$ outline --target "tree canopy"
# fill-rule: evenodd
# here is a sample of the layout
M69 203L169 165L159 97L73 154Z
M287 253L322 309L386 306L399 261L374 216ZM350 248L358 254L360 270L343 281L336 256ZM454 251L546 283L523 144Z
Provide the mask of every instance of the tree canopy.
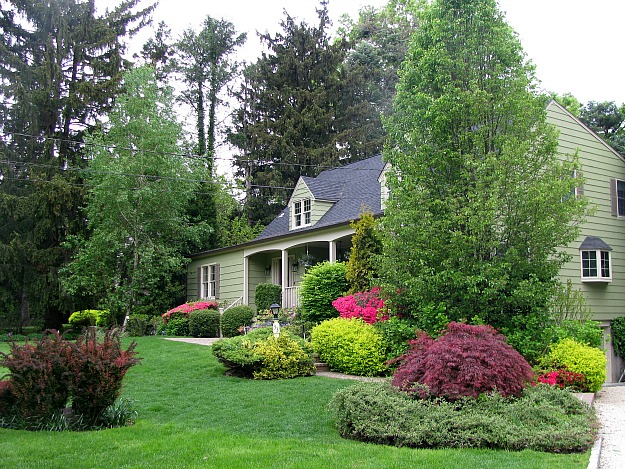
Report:
M427 314L443 314L447 320L472 319L523 333L536 334L547 315L547 304L565 255L557 249L573 240L577 233L575 223L583 218L585 201L568 196L579 182L570 176L578 165L574 154L563 162L557 157L557 139L554 129L546 123L546 100L535 92L534 68L526 59L520 43L493 0L439 0L424 8L401 72L393 114L387 121L390 142L383 155L392 166L388 179L391 194L383 221L384 235L382 274L396 305L423 322L423 328L430 324Z

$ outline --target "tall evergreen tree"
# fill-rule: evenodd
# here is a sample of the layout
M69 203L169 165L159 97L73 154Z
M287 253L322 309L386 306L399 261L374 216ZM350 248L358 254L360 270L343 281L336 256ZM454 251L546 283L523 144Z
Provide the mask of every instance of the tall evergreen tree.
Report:
M124 0L113 10L96 16L94 1L60 0L49 2L25 2L14 0L2 0L0 4L0 143L3 160L0 166L0 257L0 315L0 320L17 325L33 321L59 327L72 305L62 295L56 274L69 255L62 245L68 234L80 232L84 227L82 213L82 181L79 170L84 166L82 141L85 131L96 124L98 118L109 109L119 90L120 72L126 65L122 58L126 39L145 25L154 6L137 10L138 0Z
M273 37L267 33L260 36L269 49L258 61L246 68L243 89L237 94L240 105L234 116L234 121L229 140L241 151L235 162L239 175L246 178L246 211L250 220L268 223L286 203L289 192L300 175L316 176L324 167L341 164L337 144L336 108L340 99L340 67L345 57L346 45L344 41L331 41L328 32L330 25L326 1L318 11L319 26L310 26L303 22L299 24L285 11L285 17L281 23L282 31Z
M571 191L579 182L570 177L577 164L576 158L562 162L557 155L557 139L554 129L546 123L546 100L535 93L534 67L527 63L520 42L505 21L494 0L438 0L425 8L401 73L392 116L387 127L391 140L384 154L393 169L387 178L391 193L385 215L382 273L396 304L402 306L426 328L437 318L427 316L443 312L448 320L477 319L503 329L516 346L531 355L548 318L548 302L557 282L558 270L567 256L558 249L572 241L577 233L576 222L584 216L585 200L570 197Z

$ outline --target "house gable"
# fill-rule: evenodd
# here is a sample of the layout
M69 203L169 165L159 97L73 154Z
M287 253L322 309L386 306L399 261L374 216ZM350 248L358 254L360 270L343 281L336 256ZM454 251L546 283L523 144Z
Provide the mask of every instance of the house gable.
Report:
M625 217L613 214L611 191L612 180L625 180L625 160L598 136L557 102L553 101L547 106L547 120L559 129L558 145L558 152L562 155L572 155L577 151L581 168L580 175L584 180L583 191L578 192L587 198L593 210L581 227L579 237L564 250L572 257L561 269L560 277L563 282L570 280L574 288L583 291L595 320L606 321L624 314L625 296L625 222ZM583 254L588 251L584 242L588 240L598 238L611 247L610 256L611 282L589 282L583 279Z

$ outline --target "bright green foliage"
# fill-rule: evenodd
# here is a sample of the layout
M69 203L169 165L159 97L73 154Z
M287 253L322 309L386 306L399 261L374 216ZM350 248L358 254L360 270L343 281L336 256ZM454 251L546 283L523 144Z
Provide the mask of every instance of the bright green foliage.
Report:
M180 155L178 145L182 135L181 126L176 121L171 90L157 86L152 68L142 67L124 74L125 94L119 97L106 125L87 138L91 158L87 181L89 189L87 212L91 236L87 239L75 239L75 256L67 271L66 286L73 295L91 295L116 314L127 314L140 307L143 313L148 305L159 306L164 294L170 302L178 299L169 295L175 278L187 261L182 254L189 242L209 228L203 223L189 224L184 212L196 185L192 171L195 163Z
M349 374L364 376L376 376L381 374L385 371L386 347L382 334L372 325L366 323L359 319L350 319L334 318L325 321L314 327L311 332L311 342L314 349L319 355L322 361L328 364L332 370Z
M165 326L165 334L169 336L187 337L190 336L189 323L189 318L182 316L177 316L169 319L169 320Z
M405 354L409 347L409 341L416 339L416 327L413 320L401 319L394 316L385 321L377 321L374 325L378 330L382 334L386 348L386 360L390 360Z
M245 326L249 326L252 324L254 316L254 311L252 307L245 305L241 305L239 306L235 306L224 311L221 317L221 321L222 335L225 337L233 337L242 334L242 328Z
M477 320L500 328L514 346L534 351L536 343L545 344L541 335L549 321L548 304L557 283L559 268L568 257L557 249L575 240L587 201L568 196L579 181L570 177L579 164L575 156L560 160L555 129L546 122L546 99L537 95L533 67L527 63L518 38L504 20L495 0L438 0L425 7L401 70L393 114L387 121L390 142L383 156L392 165L387 178L390 194L382 224L383 254L379 271L392 302L402 313L417 316L422 305L442 305L449 321Z
M251 378L264 379L289 378L299 376L306 376L312 374L314 369L309 346L300 338L282 330L278 340L274 339L272 328L268 327L254 330L244 336L239 336L217 341L211 347L214 355L229 369L229 373L239 376Z
M294 340L287 334L282 333L277 339L272 336L263 341L259 341L254 344L253 351L261 357L262 367L253 373L254 379L277 379L294 378L300 376L306 376L314 374L315 368L311 356L307 351L303 349L298 341Z
M619 317L614 319L611 323L611 336L614 350L617 355L625 359L625 317Z
M254 301L258 312L259 311L269 310L271 305L275 303L276 304L281 305L281 301L282 289L280 285L266 283L262 284L258 284L255 289Z
M100 310L83 310L81 311L77 311L71 314L68 320L68 322L72 327L76 328L87 327L96 325L100 314Z
M304 276L300 288L300 293L302 312L302 319L305 321L316 323L339 315L338 311L332 306L332 302L345 294L349 287L346 277L346 265L342 262L336 262L332 263L325 261L314 266L307 271Z
M113 314L110 310L99 310L97 316L95 325L99 327L106 328L112 326L115 322L115 318Z
M570 392L545 385L526 388L519 399L507 399L496 393L482 395L477 399L466 398L452 403L441 400L429 400L413 399L403 392L395 390L387 383L359 383L336 392L330 404L339 433L347 438L373 443L422 448L482 448L518 451L529 450L551 452L585 452L593 445L596 431L596 418L592 410Z
M196 310L189 313L189 330L192 337L219 337L220 314L219 311L212 309L206 310Z
M372 280L377 277L376 270L377 260L376 256L380 254L381 250L381 243L377 234L373 214L369 211L361 213L360 218L357 222L352 221L350 225L354 229L354 233L352 237L352 247L350 253L349 259L346 265L346 278L349 284L349 293L368 291L373 287Z
M586 378L588 383L588 391L592 392L596 392L600 390L606 378L606 362L607 360L603 351L597 348L582 344L568 338L560 341L550 347L550 352L543 359L541 363L544 369L565 369L569 371L583 374Z
M601 348L603 345L603 330L601 327L599 322L587 320L586 321L570 320L566 320L557 325L552 328L554 336L553 342L568 338L572 339L580 343L596 348Z

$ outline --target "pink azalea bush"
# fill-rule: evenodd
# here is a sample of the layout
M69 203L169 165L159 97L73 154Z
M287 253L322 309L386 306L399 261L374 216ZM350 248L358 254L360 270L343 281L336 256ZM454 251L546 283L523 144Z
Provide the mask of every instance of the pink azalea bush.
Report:
M213 301L198 301L192 302L185 303L167 311L167 312L162 315L162 317L165 323L172 317L184 317L188 318L190 313L193 311L200 310L211 309L218 310L218 304Z
M365 322L369 324L373 324L377 321L384 321L388 319L388 316L379 312L384 310L384 301L379 296L380 288L376 287L368 292L358 292L347 296L341 297L333 301L332 304L336 310L340 313L340 317L345 319L360 318Z
M557 386L561 388L567 388L573 391L584 392L588 391L588 385L586 377L582 374L563 369L558 370L551 371L537 377L537 382L547 384L553 386Z

